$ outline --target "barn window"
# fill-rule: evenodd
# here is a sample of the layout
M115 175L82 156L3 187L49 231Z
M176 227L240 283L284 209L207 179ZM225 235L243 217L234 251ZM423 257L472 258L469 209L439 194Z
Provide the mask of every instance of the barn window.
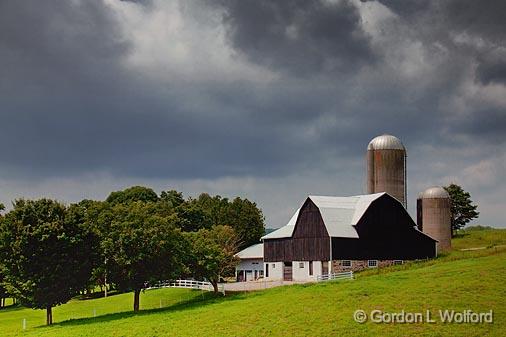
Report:
M309 261L309 275L312 276L313 274L313 261Z
M265 269L265 273L266 277L269 277L269 266L268 262L265 266L266 268Z
M275 264L273 262L272 266L273 270L275 268Z
M304 268L304 262L299 262L299 268Z
M376 260L368 260L368 267L371 268L377 268L378 264L378 261Z
M393 263L395 265L402 265L403 264L403 260L394 260Z
M350 260L342 260L342 263L341 263L343 267L348 268L350 268L352 265L352 261Z

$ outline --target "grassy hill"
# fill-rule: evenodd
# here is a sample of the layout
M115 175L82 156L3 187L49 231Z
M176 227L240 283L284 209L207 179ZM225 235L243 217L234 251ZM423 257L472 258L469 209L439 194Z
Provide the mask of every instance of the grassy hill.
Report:
M141 313L137 315L131 314L132 294L124 294L93 300L75 300L56 309L54 315L57 324L51 327L44 327L44 311L19 308L8 308L0 311L0 330L3 336L157 336L163 335L180 336L307 336L367 335L390 336L418 335L425 336L503 336L506 328L506 246L506 230L472 230L463 232L461 236L452 242L457 249L480 247L486 248L469 251L455 251L435 260L424 262L408 263L404 265L358 273L356 280L282 287L253 293L228 295L224 298L214 298L210 294L177 289L168 289L147 291L141 295ZM400 324L356 323L353 319L353 312L361 308L367 312L377 309L387 312L424 312L429 309L436 317L438 310L451 309L460 311L470 309L476 312L494 310L494 324L450 324L436 323ZM28 328L24 333L20 327L23 318L27 318Z

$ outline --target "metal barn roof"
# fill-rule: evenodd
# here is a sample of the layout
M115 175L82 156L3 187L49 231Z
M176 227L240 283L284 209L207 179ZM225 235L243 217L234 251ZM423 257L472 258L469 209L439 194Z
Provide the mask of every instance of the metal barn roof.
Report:
M322 217L328 233L332 237L358 238L358 235L353 225L356 225L372 202L386 193L382 193L345 197L319 196L310 196L308 197L318 208ZM291 219L288 224L275 231L263 236L262 239L270 239L291 237L293 233L300 209L298 209Z
M263 243L259 243L248 247L237 253L236 256L242 259L254 259L256 258L263 259Z

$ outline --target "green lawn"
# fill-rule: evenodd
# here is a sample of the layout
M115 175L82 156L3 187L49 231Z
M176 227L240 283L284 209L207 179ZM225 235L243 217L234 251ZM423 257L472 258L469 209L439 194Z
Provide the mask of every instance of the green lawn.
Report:
M0 311L0 330L3 336L207 336L307 336L336 336L340 335L363 336L367 335L378 336L503 336L506 328L506 247L492 247L479 251L462 252L456 251L436 260L414 263L356 274L357 280L281 287L253 293L229 295L224 298L214 298L207 294L202 298L202 293L176 289L169 289L148 291L141 296L142 313L135 315L129 312L132 302L132 294L117 295L106 299L75 300L54 310L56 325L44 328L44 312L18 308ZM369 312L374 309L380 309L386 312L398 312L402 310L413 312L424 312L429 309L436 316L439 309L486 311L492 309L494 313L494 324L379 324L368 322L360 325L353 320L353 313L357 308ZM454 246L468 248L483 240L475 236L482 236L482 231L477 231L454 240ZM22 317L29 322L27 331L21 332ZM505 229L490 237L494 241L498 235L504 237ZM159 299L164 299L161 310ZM85 317L89 318L68 320L72 318ZM94 308L98 317L93 318Z
M490 229L480 230L474 227L470 227L469 229L458 232L458 237L452 240L452 246L455 250L476 247L489 247L497 245L506 245L506 230L502 229Z

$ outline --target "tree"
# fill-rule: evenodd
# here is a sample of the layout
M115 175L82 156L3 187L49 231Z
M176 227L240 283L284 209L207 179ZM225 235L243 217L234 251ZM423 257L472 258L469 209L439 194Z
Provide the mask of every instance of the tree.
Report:
M261 210L257 207L256 203L252 202L247 199L242 199L237 196L229 206L228 217L228 221L222 224L228 224L235 230L241 241L240 250L251 245L258 243L265 232L264 217Z
M85 290L93 289L98 283L96 278L97 274L97 270L99 270L103 262L103 256L100 250L100 233L97 229L96 222L96 215L103 203L91 200L84 200L75 204L71 204L68 208L66 218L68 222L80 227L87 233L86 237L86 245L85 250L81 255L87 257L82 261L81 261L83 269L92 272L87 274L89 278L85 285Z
M450 196L451 208L451 219L452 237L454 237L457 231L465 226L469 222L474 219L478 218L479 212L476 211L478 206L471 203L473 203L470 196L470 193L464 191L462 187L453 183L448 186L444 187Z
M183 197L182 193L174 190L170 190L168 191L162 191L160 195L160 200L166 202L171 203L169 204L173 207L177 207L184 203L185 201Z
M115 204L133 202L137 201L150 202L157 202L159 199L156 193L150 188L139 186L133 186L122 191L118 191L110 193L106 200L108 203Z
M122 290L134 290L134 311L138 312L140 304L140 291L149 283L172 278L180 274L183 270L182 260L187 253L185 244L180 231L175 227L176 215L167 216L157 203L146 203L138 201L125 204L117 204L111 208L111 222L107 224L108 230L102 243L102 249L106 252L108 261L107 266L108 278Z
M196 200L190 200L185 203L192 205L194 211L199 210L206 216L201 219L196 219L196 216L189 220L190 224L193 224L193 230L197 230L203 228L208 228L219 225L227 225L233 228L237 234L241 242L240 249L247 247L258 242L265 232L264 217L261 210L257 207L256 203L252 202L247 199L236 198L231 202L226 198L222 198L220 195L212 197L206 193L202 193ZM178 211L180 218L188 219L188 216Z
M8 296L7 291L3 284L3 277L1 269L2 269L0 265L0 309L4 307L5 305L5 300Z
M195 233L187 233L191 246L191 257L190 268L195 278L206 278L213 286L215 294L218 292L218 284L220 277L234 269L239 260L234 254L238 251L239 243L238 236L231 227L219 225L209 229L202 229Z
M190 200L186 202L177 207L177 212L178 216L177 225L182 231L189 232L194 232L206 228L210 228L212 224L207 212L198 204L194 200Z
M79 221L71 216L67 217L67 211L65 206L55 201L47 199L42 199L34 201L19 199L14 202L12 211L6 214L0 225L0 258L3 263L4 284L9 294L18 299L24 305L31 308L46 309L46 324L52 324L52 307L56 306L67 302L83 288L91 272L89 264L85 262L88 257L89 234L80 226Z

